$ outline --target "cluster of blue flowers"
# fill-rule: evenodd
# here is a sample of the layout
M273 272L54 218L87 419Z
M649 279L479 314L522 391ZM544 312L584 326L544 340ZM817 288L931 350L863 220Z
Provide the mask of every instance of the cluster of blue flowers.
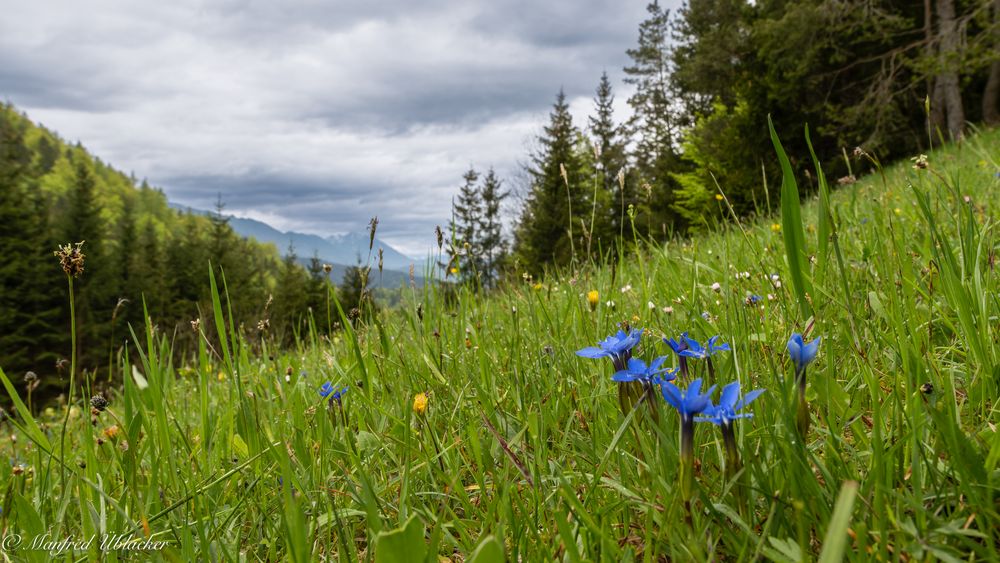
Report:
M687 381L690 371L689 360L705 361L710 381L716 379L711 357L717 353L731 350L729 344L720 342L720 336L713 336L704 344L691 338L686 331L677 338L663 339L677 357L677 367L664 367L668 356L660 356L649 362L633 357L633 350L639 343L644 329L632 329L627 332L620 330L594 347L584 348L576 352L578 356L589 358L611 357L615 370L611 378L623 389L625 385L639 382L646 390L658 387L664 401L679 413L681 422L681 489L686 502L690 499L693 479L694 422L710 422L720 427L727 452L727 474L734 476L741 466L737 449L733 422L739 419L752 418L752 413L742 411L764 393L764 389L752 390L741 397L741 386L738 381L727 384L723 388L717 404L712 401L715 384L702 393L703 381L700 377L690 381L684 391L673 383L679 377ZM806 344L801 334L793 333L786 347L795 366L796 377L800 387L800 418L808 419L804 397L806 366L816 359L820 338ZM800 425L802 432L808 428ZM626 407L623 401L623 414Z

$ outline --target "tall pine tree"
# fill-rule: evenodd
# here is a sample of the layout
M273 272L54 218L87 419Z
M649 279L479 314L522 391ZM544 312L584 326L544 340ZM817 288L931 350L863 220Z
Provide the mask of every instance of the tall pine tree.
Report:
M639 175L640 191L646 205L646 231L651 236L662 237L681 224L681 218L673 208L677 184L672 174L678 172L681 166L678 149L680 122L670 82L669 13L655 1L647 6L649 16L640 24L638 46L626 51L633 64L624 69L627 77L624 81L636 89L628 101L633 110L629 125L635 145L633 155Z
M634 183L626 173L627 160L626 141L626 132L623 126L614 122L614 99L613 88L606 72L603 72L594 99L594 114L589 119L590 132L597 150L596 163L597 172L605 197L598 200L602 203L600 222L595 227L597 234L609 244L622 239L629 206L637 207L639 202L634 189Z
M515 249L520 267L533 274L540 274L547 265L565 266L571 264L580 241L572 237L582 235L580 218L589 218L582 193L580 173L581 160L577 150L579 130L574 126L564 92L560 90L550 115L550 119L538 141L539 149L532 156L527 170L532 183L516 230Z
M502 203L510 193L502 188L502 182L491 167L483 178L479 191L482 208L482 215L478 224L479 240L478 251L482 262L481 275L483 285L488 288L495 287L507 250L506 242L503 236L501 215Z
M463 280L475 280L482 274L483 265L480 253L479 226L483 213L481 202L481 197L477 183L479 174L471 167L463 176L464 183L461 187L457 198L453 200L453 209L450 230L452 234L452 263L458 270L458 277Z

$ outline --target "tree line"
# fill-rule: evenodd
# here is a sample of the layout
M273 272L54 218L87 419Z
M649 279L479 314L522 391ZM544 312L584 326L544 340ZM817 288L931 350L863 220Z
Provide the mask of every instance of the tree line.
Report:
M1000 0L756 0L689 0L674 15L654 1L638 28L638 44L627 52L631 62L624 70L631 116L617 124L613 113L614 87L604 72L595 90L592 113L585 124L574 123L563 91L558 92L547 122L527 160L525 196L515 219L511 251L504 263L513 275L539 274L547 268L593 258L615 258L619 244L632 240L632 234L656 241L710 227L730 217L766 213L776 204L779 174L768 137L768 117L772 119L790 155L808 156L811 150L802 129L809 124L811 144L827 170L849 184L865 163L848 163L848 153L858 146L886 161L917 154L941 142L961 139L970 124L997 125L1000 115ZM467 180L454 204L453 230L459 241L474 240L476 200ZM471 243L451 252L474 264L486 251L496 255L501 243L487 245ZM816 187L803 168L805 190Z

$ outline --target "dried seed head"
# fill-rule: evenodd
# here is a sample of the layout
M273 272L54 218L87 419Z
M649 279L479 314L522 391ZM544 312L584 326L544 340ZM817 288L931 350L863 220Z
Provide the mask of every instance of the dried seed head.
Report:
M107 408L109 403L103 395L99 394L94 396L93 396L90 402L92 407L98 411L103 412Z
M75 278L80 276L84 270L84 265L85 255L82 251L82 246L85 240L74 244L69 243L61 246L53 254L59 258L61 267L67 275Z
M332 270L332 265L328 264L323 264L323 270L326 274L330 274Z
M193 332L197 333L200 332L200 319L195 319L191 321L190 320L190 324Z
M370 220L369 225L369 236L370 240L369 245L369 251L371 251L373 247L375 237L379 221L377 215Z
M439 246L439 252L443 248L444 236L443 232L440 226L435 226L435 232L438 248Z
M30 384L38 381L38 377L36 373L32 371L27 371L24 377L24 382Z

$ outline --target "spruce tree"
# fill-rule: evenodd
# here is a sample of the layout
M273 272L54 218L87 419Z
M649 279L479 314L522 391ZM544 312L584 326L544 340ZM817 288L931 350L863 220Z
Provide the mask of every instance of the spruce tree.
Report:
M639 202L634 189L634 183L627 175L625 169L627 165L626 132L623 126L615 123L613 106L614 102L613 88L606 72L603 72L594 99L594 115L589 118L589 128L597 150L596 161L597 174L604 193L607 197L598 201L607 201L600 211L600 222L595 227L598 236L602 236L608 245L624 237L624 226L627 221L626 214L629 206L638 206Z
M503 201L508 197L509 192L503 189L502 183L491 166L484 178L479 190L482 207L482 215L478 223L479 237L479 245L478 249L482 264L482 282L484 287L490 288L495 287L507 251L506 242L503 237L502 228L501 210Z
M292 337L300 334L303 326L303 319L307 318L307 305L308 299L305 272L298 262L298 258L293 245L290 241L287 251L283 260L274 300L274 312L272 325L279 335L283 336L285 344L293 341Z
M627 76L625 82L635 87L635 91L628 101L633 110L629 125L635 144L633 155L639 175L640 197L644 196L647 235L662 237L679 225L680 218L673 208L676 183L671 174L679 171L680 161L677 146L681 124L675 110L674 94L671 90L670 80L669 13L655 1L647 6L649 17L640 24L638 46L626 51L633 64L624 69Z
M484 266L481 258L479 234L478 228L483 216L481 197L477 183L479 175L472 167L463 175L464 183L461 187L458 196L453 202L453 210L450 228L453 238L453 263L459 270L459 278L465 280L473 280L481 274Z
M579 218L590 217L582 196L580 172L581 163L576 148L579 132L573 124L564 92L560 89L549 120L538 140L539 149L532 156L527 171L531 180L530 191L522 211L516 235L515 248L521 268L533 274L540 274L547 265L565 266L570 264L580 243L572 237L581 235Z
M112 300L117 303L115 271L105 251L106 241L100 217L100 210L96 198L96 180L86 153L80 150L73 156L74 178L70 194L68 216L65 221L64 241L73 243L84 242L83 251L86 256L85 272L74 283L76 304L78 345L82 366L93 367L96 362L103 362L104 337L111 333L107 324L111 320Z

